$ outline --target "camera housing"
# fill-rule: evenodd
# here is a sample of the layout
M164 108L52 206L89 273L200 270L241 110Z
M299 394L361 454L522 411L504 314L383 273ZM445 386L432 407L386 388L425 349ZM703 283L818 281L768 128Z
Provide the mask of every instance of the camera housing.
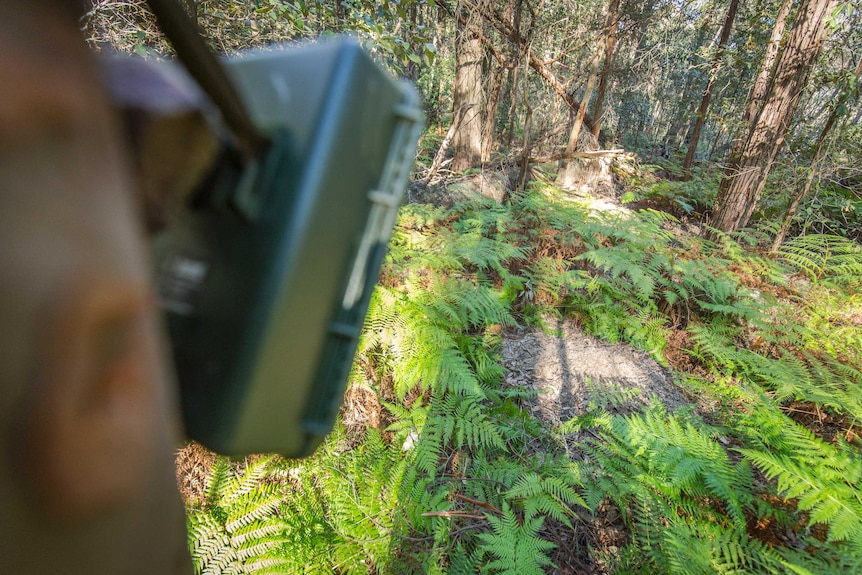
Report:
M310 454L331 429L341 402L364 318L413 162L423 117L418 95L408 84L394 80L353 40L338 39L307 46L244 54L222 62L257 128L272 142L257 162L223 159L210 183L153 242L158 292L167 316L187 435L215 451L232 456L272 451L294 458Z

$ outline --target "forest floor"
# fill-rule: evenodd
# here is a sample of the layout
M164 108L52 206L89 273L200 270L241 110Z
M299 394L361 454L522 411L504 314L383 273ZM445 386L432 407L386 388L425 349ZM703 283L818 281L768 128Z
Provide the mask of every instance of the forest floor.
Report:
M502 387L527 391L520 406L542 424L545 432L535 434L513 453L524 462L550 459L563 449L568 459L588 469L591 464L582 446L602 440L596 429L586 425L582 431L569 432L565 424L590 413L638 417L638 412L648 413L657 402L670 414L679 413L681 422L693 414L707 422L718 422L721 398L683 384L687 375L704 375L704 367L691 358L692 336L684 327L668 326L663 349L638 349L625 343L611 343L588 334L577 315L531 316L508 328L495 323L493 335L500 337L499 358L504 369ZM577 573L604 574L613 572L633 538L619 507L606 497L588 512L573 508L574 527L547 516L540 535L557 546L548 556L555 566L549 573L568 575ZM444 184L411 187L410 201L447 207L480 194L499 200L506 196L511 177L503 172L474 174L447 179ZM367 429L389 430L390 417L376 391L367 386L358 386L347 394L341 415L347 437L363 437ZM202 503L217 455L192 442L177 453L177 479L185 504ZM624 227L629 209L620 202L621 190L609 168L590 175L584 185L567 191L557 199L587 207L589 211L622 213ZM855 418L831 415L812 402L794 401L781 406L786 415L832 445L839 436L850 441ZM771 548L799 548L799 532L807 529L805 521L778 525L776 518L759 519L749 512L745 515L748 537ZM772 494L774 482L756 469L751 492L782 512L795 508ZM690 246L700 230L685 217L662 226L680 246ZM783 300L805 278L790 276L782 287L765 285L761 279L745 276L749 282ZM714 439L722 456L742 445L741 440L718 435ZM540 303L541 294L529 288L520 292L515 307ZM761 344L744 332L732 344L756 348ZM810 529L821 542L826 538L826 529L818 524ZM732 452L728 464L737 465L742 457ZM857 326L860 320L855 315L846 321Z
M549 319L544 328L521 325L505 330L502 336L501 356L505 372L504 386L525 388L536 391L530 406L532 414L550 429L598 405L614 414L627 414L658 400L671 412L694 401L675 383L673 371L662 366L647 353L624 343L608 343L587 334L571 319ZM613 557L619 548L628 543L629 534L616 507L607 504L595 517L585 516L581 528L575 531L550 520L545 528L546 535L558 545L553 558L559 575L608 572L601 557ZM181 496L185 504L204 501L208 480L218 455L195 442L190 442L176 452L176 476ZM500 174L479 174L449 181L442 185L412 191L411 200L449 206L478 193L494 196L502 193L505 178ZM604 171L593 183L569 191L569 200L589 204L593 211L625 212L608 172ZM370 407L363 401L347 401L342 410L342 420L374 424L367 414L381 409L376 399ZM582 458L574 449L567 454L575 461ZM580 434L569 435L570 443L576 443Z
M614 414L627 414L654 401L659 401L671 412L694 401L674 381L673 373L644 352L622 343L610 344L586 334L572 320L559 320L549 329L518 327L504 333L501 354L506 371L504 385L535 390L530 408L534 416L552 429L599 406ZM558 568L552 572L561 575L608 572L603 557L613 558L622 546L629 542L629 534L616 507L605 504L595 516L585 515L581 524L574 531L552 521L547 525L548 537L558 545L552 557ZM573 445L581 440L581 434L570 434L566 446L567 455L574 461L584 458Z
M673 374L644 352L622 343L615 344L607 343L586 334L571 320L560 320L552 331L535 328L517 328L505 334L502 346L503 363L506 369L505 382L506 386L518 386L535 390L536 394L531 406L534 416L552 428L573 417L587 413L591 405L615 402L605 406L613 414L625 414L657 398L670 412L690 401L674 382Z

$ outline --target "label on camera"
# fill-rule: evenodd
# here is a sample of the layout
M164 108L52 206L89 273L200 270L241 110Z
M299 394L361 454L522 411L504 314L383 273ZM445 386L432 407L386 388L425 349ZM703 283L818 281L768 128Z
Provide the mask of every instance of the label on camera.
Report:
M173 254L164 260L159 273L159 294L162 305L166 310L183 315L189 315L194 311L196 298L202 290L210 271L210 264L202 258L181 254Z

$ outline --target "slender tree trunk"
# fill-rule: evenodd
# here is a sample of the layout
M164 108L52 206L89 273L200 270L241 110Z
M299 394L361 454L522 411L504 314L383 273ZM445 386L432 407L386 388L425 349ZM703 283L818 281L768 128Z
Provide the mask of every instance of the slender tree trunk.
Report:
M508 114L508 129L506 139L506 147L511 148L514 135L514 130L517 107L517 95L519 75L519 71L520 67L516 65L511 71L511 97Z
M493 68L492 74L483 112L482 140L481 151L481 162L484 164L490 161L491 155L494 148L494 139L497 121L497 110L502 89L503 79L505 69L503 65L497 64L492 64Z
M619 0L610 0L603 37L599 43L599 47L591 62L588 79L581 102L578 108L577 112L564 155L570 158L563 161L556 179L557 184L566 187L572 186L577 176L578 161L570 157L576 150L580 133L586 114L586 108L590 100L594 89L599 78L599 66L603 64L603 72L606 72L609 68L615 41L613 37L616 30L616 14L619 8ZM592 124L589 128L592 134L598 134L600 129L600 120L594 114ZM597 100L597 111L601 113L602 102ZM604 97L604 86L599 82L602 87L602 100ZM606 83L606 74L602 73L603 79Z
M517 191L522 191L526 188L529 172L529 162L532 144L531 140L532 114L532 109L529 97L528 69L526 65L523 74L524 102L525 109L524 132L524 140L521 163L516 188ZM529 62L530 48L527 46L527 57L526 62Z
M598 141L601 130L603 107L607 84L616 45L616 36L619 17L619 12L620 0L611 0L608 10L605 25L606 35L604 43L604 60L600 74L598 85L596 89L596 98L593 111L593 124L591 132L595 140Z
M453 119L449 129L436 154L425 180L425 184L433 183L435 176L445 160L446 153L459 127L464 116L464 112L472 106L470 105L465 105L453 115Z
M481 114L483 98L482 79L482 66L483 52L481 40L475 29L475 14L468 13L466 8L462 5L459 10L465 21L464 25L459 22L456 43L456 73L454 87L454 110L457 111L469 106L453 138L453 160L451 166L452 170L458 172L479 166L482 158L482 123Z
M764 98L764 103L749 127L747 136L731 156L718 190L716 217L713 226L724 232L734 231L746 225L754 211L774 160L783 143L792 118L815 61L820 51L825 34L825 24L839 0L803 0L783 51L780 55Z
M410 38L415 38L415 33L418 25L419 13L417 3L410 3L408 10L408 18L410 34ZM409 80L414 83L418 80L420 65L410 60L407 64L404 71L404 76ZM346 17L345 10L342 0L336 0L336 4L338 11ZM416 43L411 41L410 49L421 54L422 50Z
M520 44L513 43L510 49L510 67L509 76L510 84L509 91L511 96L508 114L508 128L506 142L506 147L511 149L514 133L514 129L516 117L518 85L520 65L522 53ZM521 24L522 18L523 0L510 0L509 9L511 18L513 34L519 38L521 37Z
M594 57L590 67L589 75L582 100L576 114L574 122L565 151L565 155L570 157L576 150L579 136L584 119L587 105L591 97L597 79L598 65L600 61L598 57ZM562 163L556 179L557 184L564 187L571 186L574 184L577 174L578 161L574 159L566 159Z
M789 204L782 224L772 244L772 252L777 251L789 231L794 217L803 199L807 197L811 190L814 182L827 138L839 118L843 106L849 97L849 92L844 92L839 97L820 133L815 145L811 162L805 182L797 191ZM860 59L854 74L857 82L862 76L862 59Z
M702 129L717 76L724 54L724 48L728 40L734 19L738 8L739 0L731 0L721 32L717 50L710 71L707 85L698 110L694 128L686 155L683 164L683 170L687 180L690 176L689 171L693 162Z

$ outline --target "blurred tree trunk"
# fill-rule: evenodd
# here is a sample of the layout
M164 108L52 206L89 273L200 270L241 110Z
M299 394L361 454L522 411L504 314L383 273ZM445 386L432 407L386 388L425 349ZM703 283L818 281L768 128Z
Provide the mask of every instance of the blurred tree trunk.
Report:
M198 24L198 0L184 0L185 7L188 14L191 20L196 24Z
M803 0L784 48L778 54L774 73L770 77L763 101L748 127L746 136L740 139L731 154L720 185L716 202L717 208L713 227L725 232L734 231L746 225L754 211L776 156L781 147L814 63L820 52L825 34L826 23L838 0Z
M683 165L683 170L687 180L690 176L689 172L697 149L700 136L719 69L724 56L724 48L728 40L734 19L738 8L739 0L731 0L721 32L717 48L709 74L707 85L704 91L700 106L697 112L695 124Z
M482 62L484 54L480 37L476 29L478 15L468 10L464 5L459 3L458 30L456 40L456 71L454 85L453 108L456 112L469 106L453 138L453 158L451 169L457 172L480 166L482 158L482 120L481 115L483 99L482 72Z

